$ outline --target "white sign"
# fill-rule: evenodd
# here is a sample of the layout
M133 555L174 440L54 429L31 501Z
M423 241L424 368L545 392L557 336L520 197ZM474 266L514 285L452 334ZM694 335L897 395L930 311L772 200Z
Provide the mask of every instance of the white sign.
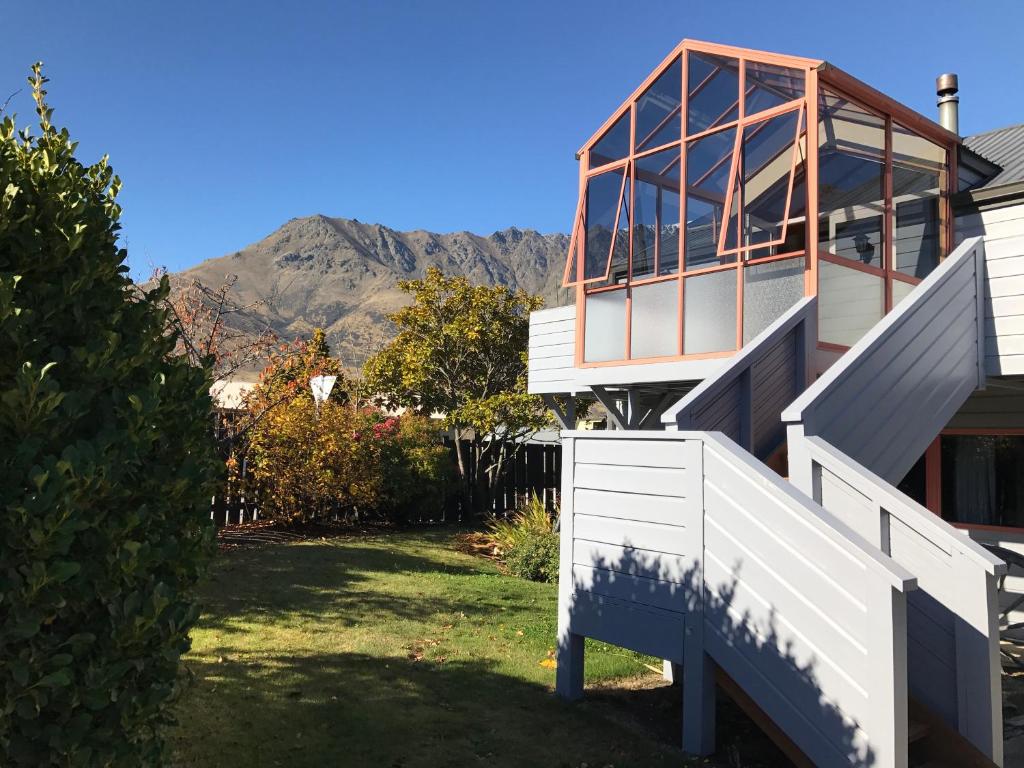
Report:
M337 376L318 376L310 378L310 384L315 402L318 404L324 402L328 398L337 379Z

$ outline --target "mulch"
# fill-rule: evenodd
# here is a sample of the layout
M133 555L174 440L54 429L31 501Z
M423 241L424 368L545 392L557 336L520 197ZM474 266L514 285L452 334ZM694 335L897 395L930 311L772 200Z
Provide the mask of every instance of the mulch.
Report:
M349 524L335 524L318 522L294 523L275 521L257 521L248 523L224 525L217 530L217 543L219 551L226 551L267 546L273 544L315 541L372 535L393 531L394 527L381 525L361 526Z

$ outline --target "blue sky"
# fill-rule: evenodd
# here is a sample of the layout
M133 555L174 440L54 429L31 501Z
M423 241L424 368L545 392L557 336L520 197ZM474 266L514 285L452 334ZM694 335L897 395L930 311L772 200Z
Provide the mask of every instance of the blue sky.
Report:
M69 126L86 161L107 152L125 183L123 220L133 274L144 275L152 264L177 269L236 250L269 234L289 218L319 213L384 223L396 229L467 230L485 234L513 225L548 232L570 228L577 183L574 151L681 38L688 37L826 59L927 115L935 114L934 76L949 69L961 75L961 129L967 134L1024 121L1024 64L1018 48L1024 5L1017 0L971 3L898 1L846 3L733 2L729 0L657 2L303 2L43 0L28 3L0 0L0 17L7 22L0 53L0 103L20 87L8 108L24 123L33 116L24 79L33 60L44 59L57 123Z

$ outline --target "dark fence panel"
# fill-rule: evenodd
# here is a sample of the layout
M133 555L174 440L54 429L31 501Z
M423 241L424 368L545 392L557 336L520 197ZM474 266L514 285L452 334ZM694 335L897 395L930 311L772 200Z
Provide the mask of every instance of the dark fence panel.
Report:
M553 512L558 505L561 471L561 446L557 444L533 443L524 446L506 468L505 474L493 501L483 513L504 516L512 512L531 495L541 499L548 510ZM260 505L257 491L240 483L228 481L220 492L211 501L211 518L217 526L254 522L260 519ZM464 510L465 500L457 485L452 490L443 509L438 513L411 514L408 522L420 524L433 524L459 522L474 518L473 510ZM226 445L225 459L230 450L232 424L226 419L216 422L222 447ZM464 441L463 457L469 464L469 471L473 471L475 461L468 441ZM474 488L470 499L474 509L479 508L478 489ZM454 441L446 437L444 443L452 451L452 461L456 461ZM243 481L247 473L244 462L241 471Z

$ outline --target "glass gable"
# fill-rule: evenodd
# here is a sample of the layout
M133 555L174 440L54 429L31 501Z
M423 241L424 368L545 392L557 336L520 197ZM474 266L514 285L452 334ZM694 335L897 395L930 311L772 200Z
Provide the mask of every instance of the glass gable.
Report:
M950 152L956 138L821 62L687 41L652 74L581 153L582 192L564 282L577 287L577 305L586 304L580 365L725 355L749 341L805 295L819 296L819 343L843 348L852 344L938 264L949 249Z

